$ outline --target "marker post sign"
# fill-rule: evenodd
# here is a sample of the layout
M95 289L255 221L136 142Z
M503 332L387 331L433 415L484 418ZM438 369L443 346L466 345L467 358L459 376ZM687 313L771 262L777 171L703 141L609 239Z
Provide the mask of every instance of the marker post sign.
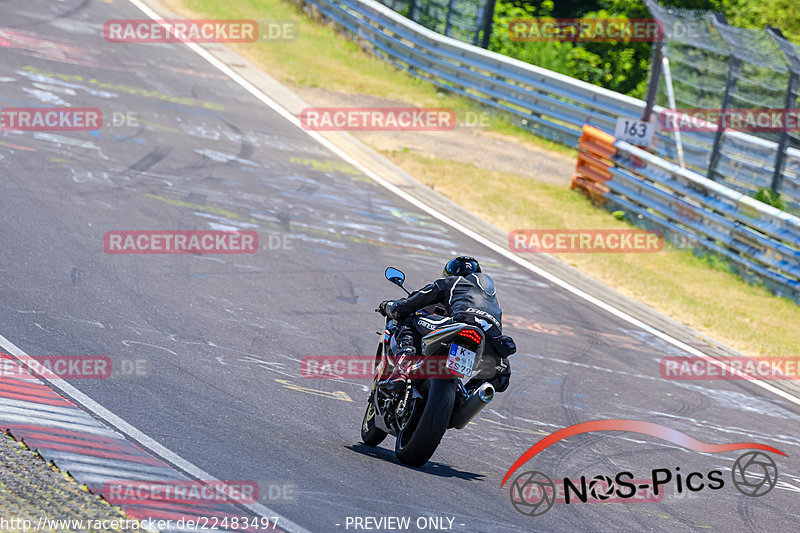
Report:
M631 144L635 146L651 146L654 134L654 125L649 122L622 117L617 119L615 131L615 138Z

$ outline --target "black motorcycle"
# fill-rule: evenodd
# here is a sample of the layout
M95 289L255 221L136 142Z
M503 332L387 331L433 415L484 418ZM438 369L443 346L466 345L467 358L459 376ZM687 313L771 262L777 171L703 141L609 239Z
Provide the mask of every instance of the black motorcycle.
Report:
M493 398L496 389L485 380L493 378L502 367L501 358L489 348L483 330L477 326L457 322L446 325L424 336L421 341L421 353L409 362L404 360L405 387L400 391L386 389L378 384L394 375L397 347L394 334L398 326L397 322L387 317L383 337L378 346L373 384L361 429L362 441L369 446L378 446L389 433L396 437L395 454L400 462L412 466L423 466L434 453L448 428L463 429ZM386 278L409 294L403 285L406 277L402 271L389 266L385 272ZM431 361L441 362L439 372L419 371L429 365ZM436 308L417 312L424 315L430 313L442 314L443 310Z

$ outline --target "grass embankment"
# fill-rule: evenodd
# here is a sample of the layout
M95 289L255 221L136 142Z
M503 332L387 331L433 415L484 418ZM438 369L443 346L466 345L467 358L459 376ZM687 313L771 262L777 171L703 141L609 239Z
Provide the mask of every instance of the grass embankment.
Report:
M790 301L773 296L763 288L749 285L734 274L709 266L708 261L694 256L691 252L673 250L655 254L561 254L560 258L592 276L684 323L748 354L766 356L800 356L800 307ZM477 109L464 98L441 94L434 86L415 79L362 51L357 44L336 33L333 28L310 20L295 5L279 0L240 0L234 4L224 0L166 0L171 7L185 16L209 18L290 19L300 22L300 35L297 41L282 44L264 43L234 45L237 51L290 87L321 87L329 90L401 100L419 106L451 107L459 111ZM421 156L398 147L383 153L411 175L498 226L508 230L520 228L622 228L631 227L567 188L545 184L514 174L487 171L471 164ZM571 150L536 138L509 125L495 123L494 128L527 142L550 147L563 154Z

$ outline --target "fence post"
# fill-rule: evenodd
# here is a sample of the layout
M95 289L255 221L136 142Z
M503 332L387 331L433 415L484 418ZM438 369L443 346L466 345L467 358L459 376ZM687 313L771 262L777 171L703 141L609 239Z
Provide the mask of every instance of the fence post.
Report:
M480 46L485 49L488 49L493 28L493 17L495 9L496 0L487 0L484 11L483 20L483 32L482 41Z
M731 56L729 70L725 90L721 107L720 118L715 135L709 166L707 173L707 178L716 181L714 176L721 154L721 147L722 137L727 119L727 117L724 113L725 110L729 109L732 97L731 95L735 85L740 63L740 59L732 54Z
M445 26L444 35L449 36L450 34L451 23L451 19L453 4L454 0L449 0L445 17Z
M422 0L410 0L410 6L408 18L413 21L418 23L418 6L417 2Z
M785 38L780 29L773 27L767 26L766 31L773 39L777 44L784 54L790 69L790 75L788 83L784 108L786 110L794 108L796 104L798 95L798 86L800 83L800 59L792 46ZM776 193L779 193L782 187L783 177L783 173L786 157L786 152L789 142L789 133L787 125L788 112L784 111L784 129L781 134L776 155L774 170L771 185L771 190Z
M730 62L728 74L720 112L720 120L716 132L706 178L716 181L714 175L721 156L721 143L727 117L724 113L730 106L733 90L736 84L736 79L740 67L741 61L736 52L736 48L733 43L729 42L725 35L720 31L723 38L727 43L730 51ZM727 22L722 14L714 13L709 16L714 27L718 26L727 25Z
M770 189L774 192L779 193L782 186L783 177L783 173L789 141L789 131L787 126L788 110L793 108L798 96L798 86L800 78L797 72L791 71L789 82L787 89L786 98L784 108L784 129L781 133L777 151L774 170Z
M662 72L662 59L664 55L664 45L662 41L657 43L653 43L653 47L651 51L650 68L647 85L646 100L646 105L641 120L645 122L649 122L657 95L658 88Z

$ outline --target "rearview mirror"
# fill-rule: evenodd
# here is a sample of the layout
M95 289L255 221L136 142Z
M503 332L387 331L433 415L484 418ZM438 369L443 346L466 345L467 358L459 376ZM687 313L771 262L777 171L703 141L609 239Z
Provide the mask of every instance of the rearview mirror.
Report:
M405 274L400 270L396 268L392 267L388 267L385 271L385 275L386 279L392 283L402 287L405 279Z

